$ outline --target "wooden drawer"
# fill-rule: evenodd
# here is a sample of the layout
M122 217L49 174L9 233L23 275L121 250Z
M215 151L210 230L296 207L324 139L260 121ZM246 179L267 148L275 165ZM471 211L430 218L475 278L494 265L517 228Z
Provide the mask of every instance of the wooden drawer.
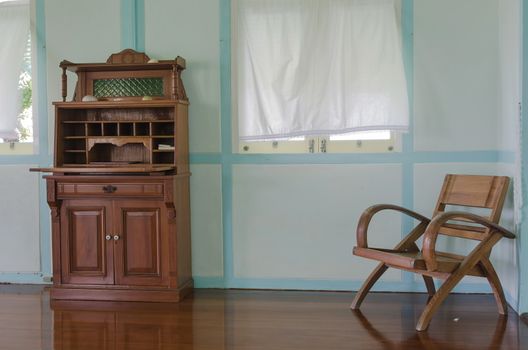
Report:
M59 197L98 196L123 197L121 196L132 197L162 197L164 190L162 183L63 183L59 182L57 185L57 196Z

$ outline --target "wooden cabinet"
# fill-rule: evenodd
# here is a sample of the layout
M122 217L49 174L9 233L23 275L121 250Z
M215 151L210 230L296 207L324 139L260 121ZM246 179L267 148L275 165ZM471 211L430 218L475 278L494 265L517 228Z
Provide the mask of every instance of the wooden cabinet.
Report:
M52 299L82 300L178 301L192 290L189 193L188 116L188 102L180 76L186 64L181 57L166 61L152 61L145 54L126 49L120 53L111 55L106 63L76 64L64 60L60 65L63 70L63 101L55 103L55 143L53 167L33 170L53 173L44 177L47 182L47 200L51 210L52 226L53 274ZM77 73L77 83L73 100L66 102L67 70Z

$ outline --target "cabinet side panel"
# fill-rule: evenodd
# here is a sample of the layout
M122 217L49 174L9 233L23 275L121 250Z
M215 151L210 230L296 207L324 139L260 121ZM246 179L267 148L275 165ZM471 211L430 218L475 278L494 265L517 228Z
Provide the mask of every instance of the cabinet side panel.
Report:
M177 105L176 116L175 120L176 126L175 134L176 140L175 139L176 145L175 149L177 162L177 172L180 174L189 172L189 146L188 113L188 105L181 103Z
M189 180L189 176L185 176L176 178L176 204L177 236L177 251L178 283L180 287L192 279L191 253L190 216L190 203Z

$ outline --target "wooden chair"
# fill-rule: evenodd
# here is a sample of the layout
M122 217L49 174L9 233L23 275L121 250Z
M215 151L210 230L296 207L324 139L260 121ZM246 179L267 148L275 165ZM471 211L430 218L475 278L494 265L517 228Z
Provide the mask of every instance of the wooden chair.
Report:
M357 229L357 246L352 250L355 255L381 262L369 276L355 296L350 308L357 310L373 285L383 274L390 267L417 273L422 275L430 298L417 323L416 331L426 330L435 311L463 277L468 275L486 277L491 286L500 314L507 314L507 306L502 287L496 272L489 259L492 247L503 237L515 238L514 234L497 224L499 220L509 184L509 178L496 176L454 175L446 175L433 215L431 220L413 211L399 206L383 204L373 206L365 210L360 218ZM369 224L373 216L383 210L396 210L419 221L416 227L393 249L372 248L368 246L367 235ZM439 234L480 241L467 256L447 252L436 251L435 246ZM458 210L459 206L491 209L488 217ZM433 277L445 280L436 292ZM456 211L446 211L446 205L458 206ZM422 249L420 250L416 242L423 235Z

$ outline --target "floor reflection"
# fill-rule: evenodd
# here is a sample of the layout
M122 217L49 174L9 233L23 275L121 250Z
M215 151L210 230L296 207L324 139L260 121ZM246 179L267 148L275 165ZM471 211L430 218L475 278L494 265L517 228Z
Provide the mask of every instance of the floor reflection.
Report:
M27 288L0 286L0 350L91 350L108 349L153 350L160 349L229 350L247 349L256 350L281 349L323 350L428 349L455 350L484 349L528 349L528 328L513 311L508 317L498 316L493 295L451 295L435 315L427 332L418 333L413 329L427 300L426 294L372 293L362 306L362 312L353 312L348 308L353 293L197 290L192 296L177 304L108 302L50 301L48 291L38 287Z
M152 349L198 349L207 348L223 350L224 339L223 318L223 302L202 300L199 305L191 300L177 304L113 302L52 301L50 305L53 312L53 349L69 350L100 349L129 349L133 350Z
M376 328L360 310L351 310L352 315L354 315L369 336L378 343L381 349L393 350L400 349L412 349L417 348L429 350L440 350L451 349L455 350L478 349L519 349L518 324L515 322L508 322L508 316L501 315L497 314L496 321L494 327L487 322L483 323L476 329L473 323L471 328L458 323L459 319L456 318L452 320L452 324L447 331L444 329L441 334L433 328L424 332L415 332L411 335L400 340L395 340L395 337L390 332L384 333L381 327ZM410 322L418 318L414 315L410 317L403 309L401 321L403 327L408 327ZM479 338L477 342L473 341L475 337ZM394 330L394 325L389 329Z

